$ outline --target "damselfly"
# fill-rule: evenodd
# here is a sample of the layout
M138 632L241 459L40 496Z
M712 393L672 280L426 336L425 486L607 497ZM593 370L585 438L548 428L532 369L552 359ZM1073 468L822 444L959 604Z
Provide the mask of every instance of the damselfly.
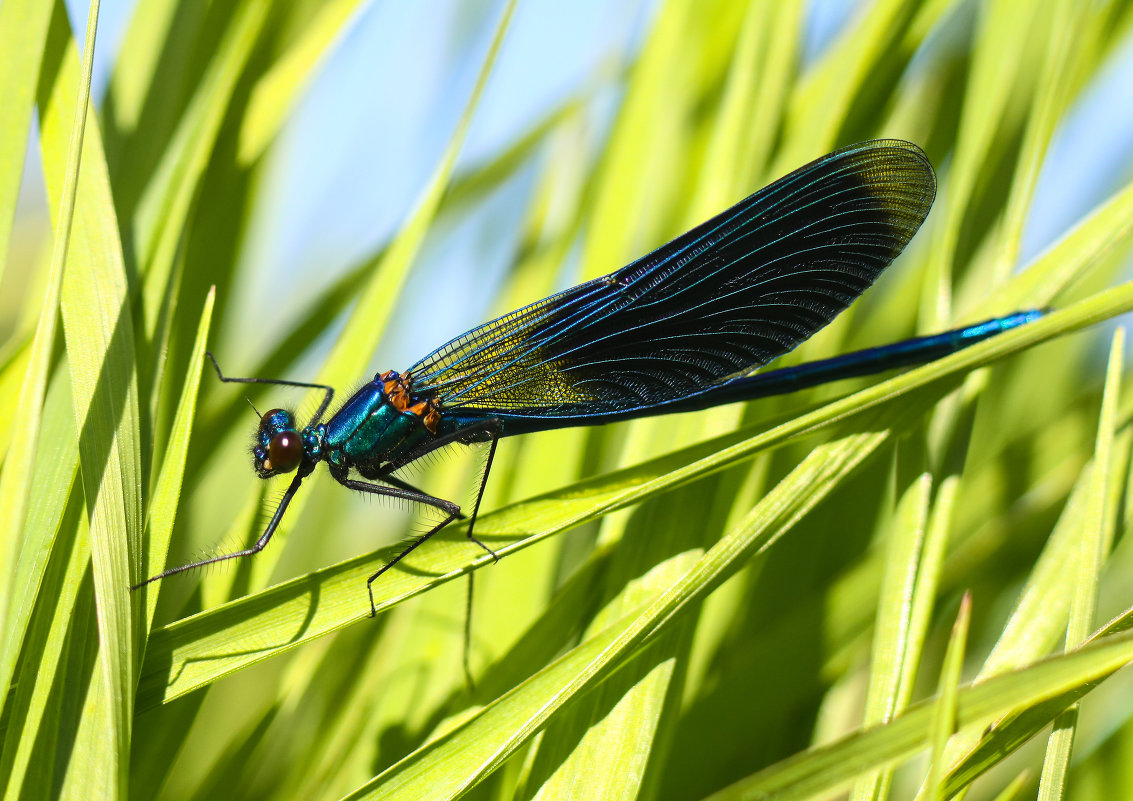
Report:
M487 461L467 526L467 537L495 556L473 533L498 441L503 437L568 426L596 425L640 417L695 410L787 392L841 379L927 362L1037 318L1042 312L1026 311L945 332L761 374L758 369L800 344L851 304L901 252L926 218L935 194L935 173L921 149L906 141L877 140L846 147L802 167L627 266L492 320L448 342L403 372L379 373L324 421L335 390L325 385L285 380L225 377L213 359L220 381L322 389L325 395L312 418L302 426L292 412L277 408L262 414L253 449L254 469L261 478L295 473L262 535L252 547L168 569L145 583L201 566L256 554L268 543L305 478L323 461L334 479L349 489L420 503L437 509L444 517L366 581L374 614L373 581L462 514L457 504L419 490L397 476L398 471L427 454L451 444L489 443Z

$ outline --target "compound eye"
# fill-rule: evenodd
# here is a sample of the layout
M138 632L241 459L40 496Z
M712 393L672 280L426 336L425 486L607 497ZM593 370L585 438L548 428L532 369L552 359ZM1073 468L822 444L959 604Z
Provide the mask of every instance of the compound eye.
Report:
M278 473L286 473L295 470L300 464L303 454L303 447L300 436L295 431L284 431L276 434L271 438L268 448L268 461L264 463L264 468L270 471Z
M282 409L276 408L270 410L262 415L260 423L261 430L268 431L274 428L290 427L290 414Z

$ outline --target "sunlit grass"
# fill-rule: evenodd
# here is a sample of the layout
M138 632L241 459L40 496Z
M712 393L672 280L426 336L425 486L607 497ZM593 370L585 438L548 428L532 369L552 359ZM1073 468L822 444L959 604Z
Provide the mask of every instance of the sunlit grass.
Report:
M11 111L0 117L0 254L4 254L0 360L1 678L9 683L0 722L5 797L228 798L769 798L946 798L971 785L970 796L1133 798L1123 760L1133 740L1133 687L1116 669L1130 660L1129 408L1121 338L1097 324L1133 308L1133 286L1120 282L1133 216L1129 164L1112 167L1126 181L1041 255L1017 265L1040 168L1067 114L1133 30L1131 3L867 2L813 62L801 63L806 3L665 0L646 16L641 40L498 151L473 164L458 157L508 37L530 35L528 4L471 4L485 36L459 122L396 234L334 279L313 275L270 340L240 348L252 327L240 314L251 212L264 202L266 157L325 62L364 9L359 3L139 3L120 46L106 97L96 99L82 142L81 180L67 164L83 66L66 16L37 0L0 1L0 98ZM306 484L278 538L255 561L125 591L169 562L255 540L280 486L256 493L243 444L251 418L244 397L203 369L205 347L255 354L258 364L223 364L231 373L326 381L349 392L386 339L411 326L422 356L435 342L417 275L425 246L521 184L527 194L513 211L518 243L492 307L501 312L556 290L564 277L603 275L788 170L841 145L884 135L920 142L938 168L941 188L930 221L892 271L859 304L788 359L814 358L1024 308L1052 307L1043 320L906 374L694 414L503 441L476 533L506 557L497 566L454 525L374 586L381 615L371 621L363 583L429 515L357 502L326 479ZM28 242L12 226L32 112L54 230L75 210L70 244ZM477 454L430 463L412 480L466 503ZM465 572L477 573L470 691L461 666ZM258 406L312 404L273 387L247 393ZM67 255L58 286L40 251Z

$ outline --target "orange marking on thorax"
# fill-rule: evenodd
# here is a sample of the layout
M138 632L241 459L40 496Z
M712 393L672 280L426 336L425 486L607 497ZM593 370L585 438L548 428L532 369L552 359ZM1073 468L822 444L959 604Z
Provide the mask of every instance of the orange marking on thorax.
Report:
M439 409L440 403L439 398L422 400L410 405L411 396L405 378L393 375L393 371L388 371L381 376L385 393L396 410L411 413L421 418L424 426L431 434L435 434L441 418Z
M404 381L399 377L395 378L391 376L392 370L382 375L383 383L383 388L392 405L399 411L406 411L409 400L409 394Z
M420 417L425 427L431 434L435 434L440 420L440 414L434 404L434 400L422 400L409 407L407 411Z

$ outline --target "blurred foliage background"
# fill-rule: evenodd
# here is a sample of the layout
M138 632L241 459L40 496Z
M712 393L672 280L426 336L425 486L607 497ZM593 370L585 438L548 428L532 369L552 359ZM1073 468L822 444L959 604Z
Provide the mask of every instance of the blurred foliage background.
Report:
M1 787L5 798L766 798L1133 798L1133 683L1115 669L1131 659L1130 407L1120 332L1097 324L1133 307L1133 289L1123 282L1133 222L1133 4L1119 0L867 0L855 3L717 0L628 3L467 0L422 4L264 0L105 3L92 56L87 8L37 0L0 0L0 447ZM495 565L453 525L374 586L383 612L371 620L363 580L431 519L428 511L360 501L324 477L309 479L272 544L252 561L171 579L131 595L125 588L171 564L253 543L285 484L259 482L248 468L249 399L311 412L318 401L293 390L220 385L203 360L206 345L230 374L326 381L346 394L376 369L401 368L478 321L620 266L784 173L841 145L883 135L919 142L939 171L935 211L905 255L853 309L784 360L790 364L1030 307L1057 310L1040 322L894 379L851 382L752 404L594 429L550 432L502 442L476 533L507 557ZM482 451L436 459L410 478L438 495L469 503ZM462 673L465 573L477 572L469 688Z

